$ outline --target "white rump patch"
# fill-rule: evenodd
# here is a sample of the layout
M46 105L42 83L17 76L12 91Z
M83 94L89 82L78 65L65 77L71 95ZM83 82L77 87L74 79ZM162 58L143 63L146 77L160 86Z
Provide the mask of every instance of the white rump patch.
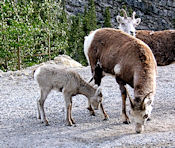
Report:
M37 82L37 77L40 72L40 66L39 69L38 67L34 73L34 78Z
M121 70L120 65L121 64L116 64L114 68L115 75L116 74L120 74L120 68Z
M92 32L87 36L85 36L84 47L84 53L89 64L90 64L89 61L88 55L88 51L92 42L94 38L95 33L99 30L98 29L94 31L90 31Z

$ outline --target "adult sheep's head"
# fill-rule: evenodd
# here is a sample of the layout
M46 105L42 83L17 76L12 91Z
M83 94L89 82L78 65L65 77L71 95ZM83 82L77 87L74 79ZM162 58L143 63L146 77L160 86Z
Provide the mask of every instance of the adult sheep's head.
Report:
M118 15L116 19L117 19L117 21L119 24L118 28L123 31L135 37L135 33L136 31L135 27L139 25L141 21L141 19L139 18L135 19L136 12L133 12L132 17L128 17L126 11L123 9L120 10L123 12L124 16L125 17L123 17L119 15Z
M152 94L152 93L153 92L149 93L145 96L135 97L135 99L131 99L129 96L130 103L131 105L131 109L130 114L132 119L135 123L136 125L135 129L137 133L141 133L144 129L144 125L147 120L150 116L152 109L152 105L154 97Z

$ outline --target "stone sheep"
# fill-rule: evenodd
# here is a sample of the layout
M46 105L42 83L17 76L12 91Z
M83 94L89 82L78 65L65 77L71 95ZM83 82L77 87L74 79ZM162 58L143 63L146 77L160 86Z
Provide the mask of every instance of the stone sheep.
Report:
M140 18L135 18L136 12L133 12L132 17L128 17L126 11L123 9L120 10L122 11L124 15L123 17L119 15L116 17L117 21L119 24L118 29L119 29L133 36L135 36L136 28L135 30L136 26L138 26L140 24L141 20Z
M129 84L134 90L134 99L130 99L131 107L131 114L136 124L136 132L139 133L143 131L145 122L151 114L152 105L154 98L156 86L156 69L157 65L154 57L151 50L145 43L138 39L120 30L109 28L101 28L103 29L98 29L91 33L89 36L85 37L84 48L84 52L89 63L91 67L92 74L96 84L100 85L102 77L107 74L109 74L115 77L116 81L119 85L121 91L122 99L122 115L124 123L129 123L129 119L126 113L126 101L127 95L126 84Z

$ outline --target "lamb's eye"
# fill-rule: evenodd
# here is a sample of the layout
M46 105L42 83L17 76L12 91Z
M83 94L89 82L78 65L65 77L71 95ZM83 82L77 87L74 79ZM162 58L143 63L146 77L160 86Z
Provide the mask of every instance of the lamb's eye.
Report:
M147 119L148 118L148 114L145 114L143 117L143 119Z

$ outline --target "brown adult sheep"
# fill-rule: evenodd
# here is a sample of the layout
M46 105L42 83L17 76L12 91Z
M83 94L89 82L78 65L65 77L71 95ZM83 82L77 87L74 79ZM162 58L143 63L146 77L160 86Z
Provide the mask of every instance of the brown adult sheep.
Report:
M152 103L154 99L155 90L156 86L156 67L157 65L154 57L149 47L145 43L138 39L122 31L116 29L108 28L101 28L103 29L98 29L91 33L89 36L85 37L84 48L84 52L89 63L91 67L92 73L96 84L100 85L102 77L107 73L113 75L116 79L116 80L120 87L122 98L122 114L124 123L128 123L129 119L126 113L126 101L127 93L125 85L128 84L134 88L134 100L130 99L131 107L131 113L136 123L136 132L141 133L139 132L143 131L144 126L143 126L145 122L151 113L152 107Z

